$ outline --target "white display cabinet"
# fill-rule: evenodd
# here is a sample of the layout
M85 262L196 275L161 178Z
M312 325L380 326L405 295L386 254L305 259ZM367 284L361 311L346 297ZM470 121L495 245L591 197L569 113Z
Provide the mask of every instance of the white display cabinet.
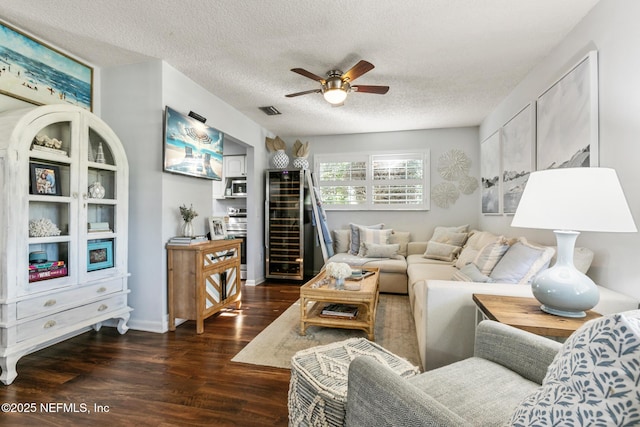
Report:
M127 304L128 167L124 148L115 133L99 118L86 110L67 105L50 105L0 113L0 312L0 381L8 385L17 377L16 364L20 357L75 335L91 327L97 331L106 320L117 319L117 330L122 334L126 332L131 309Z

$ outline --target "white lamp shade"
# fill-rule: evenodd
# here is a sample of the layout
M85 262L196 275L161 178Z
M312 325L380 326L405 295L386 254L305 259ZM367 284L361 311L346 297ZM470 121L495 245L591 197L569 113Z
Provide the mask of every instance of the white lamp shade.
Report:
M581 167L552 169L534 172L530 175L511 225L515 227L560 230L611 232L636 232L637 230L615 170L608 168Z

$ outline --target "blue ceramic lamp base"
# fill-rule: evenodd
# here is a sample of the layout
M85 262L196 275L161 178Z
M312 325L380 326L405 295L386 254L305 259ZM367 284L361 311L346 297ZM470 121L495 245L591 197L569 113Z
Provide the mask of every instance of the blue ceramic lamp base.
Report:
M576 269L573 263L573 257L575 242L580 233L575 231L555 230L557 242L557 261L555 265L537 275L532 282L532 291L535 298L542 303L541 310L556 316L578 318L587 316L585 311L594 307L599 302L599 294L597 286L590 278Z

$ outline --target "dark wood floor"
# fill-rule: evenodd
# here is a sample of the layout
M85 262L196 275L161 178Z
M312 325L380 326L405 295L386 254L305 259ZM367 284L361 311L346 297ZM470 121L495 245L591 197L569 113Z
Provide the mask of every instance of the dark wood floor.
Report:
M104 327L98 332L89 332L22 358L18 363L18 377L11 386L0 386L0 403L15 404L13 409L29 410L33 407L19 404L36 403L35 413L0 413L0 425L23 426L70 426L81 425L104 426L286 426L289 370L230 362L231 358L299 297L299 285L271 284L243 288L243 308L206 319L204 334L196 335L194 322L184 323L174 332L159 334L131 330L120 336L115 329Z

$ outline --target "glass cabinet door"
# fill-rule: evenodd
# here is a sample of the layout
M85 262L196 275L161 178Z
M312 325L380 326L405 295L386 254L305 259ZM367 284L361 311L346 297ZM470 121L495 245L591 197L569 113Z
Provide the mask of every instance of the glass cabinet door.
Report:
M278 170L280 171L267 171L267 277L279 278L303 279L303 264L303 174L299 171Z

